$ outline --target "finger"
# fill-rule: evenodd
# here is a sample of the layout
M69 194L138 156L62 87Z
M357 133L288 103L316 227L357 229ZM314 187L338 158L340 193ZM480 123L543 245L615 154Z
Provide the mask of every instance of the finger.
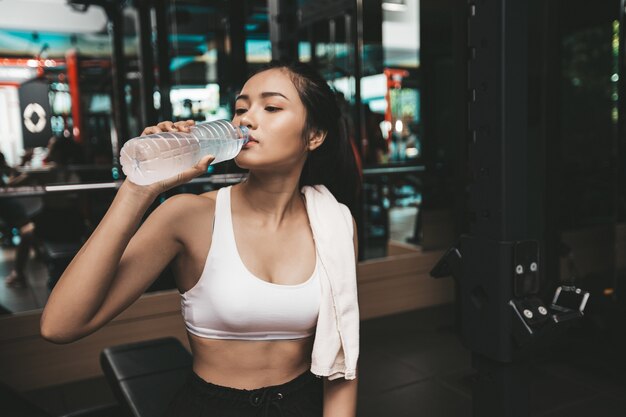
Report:
M157 133L161 133L163 131L157 126L148 126L150 127L146 127L140 136L143 136Z
M185 122L188 126L192 126L196 124L195 120L191 119L187 120Z
M157 127L158 126L163 131L171 131L173 130L172 127L174 124L173 122L169 121L165 121L158 123Z
M184 171L173 177L166 180L161 181L160 186L161 192L163 192L170 189L188 182L194 178L206 173L210 164L216 157L209 155L205 156L192 167Z
M206 173L208 169L210 164L216 159L213 155L206 155L196 164L198 167L200 173L199 175Z
M196 177L207 173L208 168L210 164L215 158L213 155L207 155L203 157L195 164L189 169L182 173L184 181L186 182Z
M186 121L179 121L181 122L176 122L174 125L177 129L178 130L182 132L188 132L190 131L190 127L188 125Z

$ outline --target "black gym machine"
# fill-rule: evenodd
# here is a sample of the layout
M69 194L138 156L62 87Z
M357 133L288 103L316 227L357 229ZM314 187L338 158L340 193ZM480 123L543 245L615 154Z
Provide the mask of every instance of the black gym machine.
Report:
M467 20L468 125L469 209L470 220L469 233L461 237L444 255L430 273L436 278L453 275L457 284L457 303L461 339L472 355L472 365L477 373L473 388L473 415L477 417L529 417L529 360L534 352L546 346L568 327L583 316L589 293L570 285L560 285L549 300L543 300L541 273L546 266L542 263L539 237L532 235L529 223L530 201L540 187L529 180L528 125L528 2L524 0L482 1L469 2Z

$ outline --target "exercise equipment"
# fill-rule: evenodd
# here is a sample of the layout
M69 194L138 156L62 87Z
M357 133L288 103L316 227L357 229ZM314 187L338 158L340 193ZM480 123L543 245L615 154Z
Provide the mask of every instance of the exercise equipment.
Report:
M192 356L177 338L169 337L115 346L104 349L100 357L101 367L115 396L126 416L131 417L160 417L177 392L184 383L192 368Z

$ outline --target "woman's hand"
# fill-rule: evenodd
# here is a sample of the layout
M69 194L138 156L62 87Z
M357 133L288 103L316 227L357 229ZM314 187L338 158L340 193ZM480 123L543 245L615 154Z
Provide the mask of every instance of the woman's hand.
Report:
M206 173L211 162L215 159L213 155L207 155L190 168L173 177L155 183L150 185L142 186L137 185L129 181L125 181L130 184L129 187L135 187L143 193L147 193L154 198L158 195L170 189L188 182L196 177ZM141 136L165 132L176 132L189 133L191 126L195 125L195 120L187 120L178 122L164 121L159 123L155 126L149 126L144 129Z
M190 127L195 125L195 120L187 120L185 121L177 121L179 122L164 121L159 123L155 126L149 126L145 128L141 134L141 136L158 133L167 132L180 132L187 133L190 131Z

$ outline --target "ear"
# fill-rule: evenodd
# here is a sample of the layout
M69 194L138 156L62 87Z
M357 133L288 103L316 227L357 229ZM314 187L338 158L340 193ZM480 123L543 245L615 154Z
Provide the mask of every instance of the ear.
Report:
M309 139L308 146L308 151L312 151L320 147L323 143L327 135L327 131L316 131L311 134Z

